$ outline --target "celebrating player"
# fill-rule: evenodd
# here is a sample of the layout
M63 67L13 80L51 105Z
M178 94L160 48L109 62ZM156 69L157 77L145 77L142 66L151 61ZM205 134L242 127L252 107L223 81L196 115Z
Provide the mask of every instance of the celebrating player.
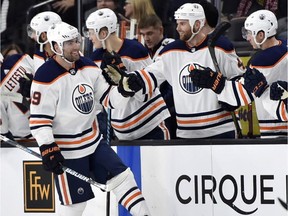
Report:
M223 109L219 104L220 101L215 93L209 89L200 88L191 81L190 73L193 69L193 62L213 68L214 68L213 62L210 56L207 44L208 39L207 34L203 33L203 28L205 28L205 16L203 8L200 4L192 3L186 3L179 8L175 13L175 18L177 21L177 30L180 36L180 40L177 40L165 46L161 52L157 61L147 67L143 70L134 71L141 78L145 84L144 93L153 92L154 89L166 80L172 87L173 91L177 122L177 137L184 138L235 138L235 129L232 118L229 112ZM221 70L226 77L230 79L243 74L243 70L238 58L232 45L227 39L221 36L217 42L216 56L219 61ZM214 89L217 92L219 88Z
M281 98L285 88L285 80L287 83L287 52L286 41L277 40L275 36L277 32L277 21L276 17L271 11L265 10L260 10L251 14L245 21L244 26L243 36L250 42L254 49L261 49L261 52L256 53L250 60L250 64L243 76L245 89L241 90L241 82L227 81L226 78L218 73L214 72L209 68L200 68L192 71L191 74L192 80L200 86L213 89L215 87L219 89L218 96L222 100L230 104L237 104L240 102L243 106L248 102L249 104L249 98L242 96L246 95L245 90L254 94L257 114L260 126L261 137L287 136L287 112L285 104L285 98ZM209 85L203 80L212 80L215 85ZM273 82L279 82L273 85L271 93L269 86ZM278 93L282 93L279 97Z
M111 124L118 139L122 140L145 139L170 139L169 131L165 125L164 120L169 117L169 112L163 99L158 89L157 89L151 94L146 94L142 99L131 98L125 108L111 110ZM101 62L104 54L106 61L110 56L113 60L114 55L122 58L124 70L132 71L134 70L141 69L153 62L152 61L148 54L148 52L142 44L134 40L124 39L120 39L116 34L117 17L113 11L107 8L105 9L100 9L90 14L86 21L86 25L89 30L89 37L96 49L90 58L103 69L105 69L107 64L112 62Z
M100 132L96 118L95 104L100 103L111 108L124 108L130 98L121 96L133 95L142 88L141 83L134 79L134 92L127 83L127 79L121 80L121 89L108 85L97 66L90 60L79 55L81 37L76 28L63 22L50 27L47 33L48 39L55 56L40 67L35 76L32 83L31 113L30 124L31 131L40 147L44 168L56 174L55 181L61 204L60 210L63 215L76 216L82 215L88 200L94 197L90 184L63 172L61 164L71 168L84 175L89 176L93 173L97 182L114 186L113 191L117 199L132 215L142 216L150 215L144 199L135 182L132 172L123 163L111 147L107 145ZM131 77L136 75L127 75L127 78ZM102 173L101 177L96 173ZM119 177L124 180L118 181Z
M288 127L287 124L288 118L287 107L285 104L285 100L287 104L286 96L281 94L287 91L287 84L288 79L287 74L287 41L282 40L278 40L275 36L277 32L278 24L277 19L274 13L268 10L258 10L247 17L247 18L244 24L244 30L243 35L250 43L254 49L261 49L261 52L255 54L251 59L249 67L254 69L249 69L244 75L245 80L244 84L246 88L256 96L255 100L258 119L259 119L261 136L263 137L274 136L288 136L287 131ZM255 73L255 68L259 71Z

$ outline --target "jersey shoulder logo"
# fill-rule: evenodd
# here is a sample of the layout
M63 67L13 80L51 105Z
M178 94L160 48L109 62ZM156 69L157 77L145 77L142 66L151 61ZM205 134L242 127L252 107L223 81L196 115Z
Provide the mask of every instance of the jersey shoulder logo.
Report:
M190 76L189 77L190 72L194 69L194 65L192 64L186 64L181 70L179 74L179 83L183 91L184 91L189 94L195 94L201 91L202 89L194 84Z
M94 95L92 87L87 84L78 84L73 91L72 95L72 99L73 105L77 111L78 111L83 114L87 114L91 113L94 107Z

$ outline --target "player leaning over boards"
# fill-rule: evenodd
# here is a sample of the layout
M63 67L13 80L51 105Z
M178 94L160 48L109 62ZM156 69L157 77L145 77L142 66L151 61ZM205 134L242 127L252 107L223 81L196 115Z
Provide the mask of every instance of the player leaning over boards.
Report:
M148 139L159 139L166 140L170 139L169 131L165 124L164 120L170 116L169 112L158 88L153 93L147 94L143 97L140 98L132 97L127 105L121 109L117 109L111 110L111 124L114 130L115 134L119 140ZM86 21L86 25L89 30L89 38L96 49L91 55L91 59L103 69L106 67L107 62L102 62L103 55L104 56L113 58L116 55L123 60L123 67L130 71L141 69L152 63L152 61L145 47L137 41L133 40L119 38L116 34L117 26L117 18L115 13L111 10L107 8L102 8L90 14Z
M271 11L265 10L260 10L251 14L246 20L244 24L244 37L250 42L254 49L261 49L261 51L252 56L249 67L247 69L244 75L244 88L255 95L256 110L260 126L261 138L280 136L287 136L287 105L285 108L285 98L281 99L281 95L277 97L277 91L284 92L281 88L288 89L284 87L287 80L287 41L279 40L275 38L277 31L277 21L276 17ZM230 104L236 104L237 100L242 101L242 94L234 90L241 84L239 82L225 81L225 77L222 77L220 82L224 82L218 94L220 98ZM211 69L207 68L203 70L196 70L192 71L191 76L194 81L206 79L205 74L211 74ZM279 82L274 84L269 89L268 86L274 82Z
M174 96L177 124L177 137L184 138L235 138L235 129L232 118L229 112L224 110L219 103L217 95L211 90L197 87L191 80L189 76L194 62L215 69L207 45L208 37L206 31L207 25L203 8L200 4L192 3L186 3L179 8L175 13L175 18L177 21L177 30L181 39L173 42L165 46L161 52L157 61L147 67L143 70L134 71L141 79L145 85L144 93L148 93L152 91L163 82L167 80L172 87ZM224 75L230 79L243 74L243 70L232 44L223 36L218 39L216 46L216 56L218 60L220 68ZM214 91L218 92L218 88Z
M125 166L111 147L107 145L99 131L98 123L95 117L95 104L100 103L111 108L125 107L130 98L122 96L117 89L110 86L105 80L100 69L90 60L79 55L81 37L76 28L63 22L49 28L47 35L53 51L56 55L39 68L33 80L31 90L32 94L30 126L32 133L40 147L44 168L55 173L55 181L61 204L60 215L75 216L81 216L88 200L94 197L90 184L62 172L61 163L84 175L88 176L99 171L104 174L95 181L114 185L116 189L112 190L121 204L133 215L139 216L150 215L145 201L139 189L136 185L132 172ZM126 85L125 79L121 81L122 87L121 93L132 96L135 92ZM142 88L134 78L134 90L138 91ZM116 177L121 177L122 181L118 182Z

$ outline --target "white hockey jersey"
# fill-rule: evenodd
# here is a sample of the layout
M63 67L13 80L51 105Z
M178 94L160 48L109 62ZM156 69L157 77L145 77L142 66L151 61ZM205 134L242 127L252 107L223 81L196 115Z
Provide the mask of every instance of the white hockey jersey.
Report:
M113 127L115 134L119 140L131 140L138 139L142 137L151 131L167 118L171 115L170 114L164 101L160 93L158 87L150 94L145 95L145 97L138 98L134 97L130 99L128 104L121 109L117 109L111 110L111 126ZM118 52L122 60L128 71L132 71L143 68L148 65L152 63L152 61L148 54L147 50L143 45L136 41L127 39L123 39L123 44L121 48ZM98 49L92 53L91 59L95 62L100 66L102 58L104 51L103 49ZM168 134L167 139L169 139L169 133Z
M256 110L259 123L260 127L261 138L269 137L270 138L280 136L287 136L288 125L287 122L287 110L284 103L281 101L276 101L270 100L270 88L267 88L260 98L255 97ZM266 78L268 85L278 80L288 81L287 70L288 66L287 59L287 41L279 41L279 45L257 52L251 59L249 67L258 69ZM220 100L224 101L232 105L238 104L245 105L251 102L251 98L247 97L245 90L240 90L244 87L238 82L234 82L226 81L225 87L219 96Z
M172 86L173 91L177 122L177 136L181 138L204 138L224 133L235 129L230 113L222 109L216 94L211 89L203 89L195 86L189 76L191 63L197 63L215 70L207 45L208 37L197 46L190 48L182 41L178 40L165 46L156 62L150 65L143 70L136 71L142 78L146 85L145 93L151 92L165 80ZM243 68L241 60L239 60L231 43L224 37L220 37L216 44L215 50L217 59L222 73L229 79L243 74Z
M26 74L34 74L32 58L26 54L22 55L18 54L15 54L6 59L1 67L1 83L0 87L1 93L1 100L0 104L1 108L1 124L0 126L1 130L1 134L8 133L9 130L15 139L19 138L31 138L32 136L30 132L29 123L30 112L28 108L22 104L22 95L18 94L19 86L19 79Z
M71 74L57 63L54 59L50 59L39 68L34 78L31 89L32 93L32 97L30 109L31 114L30 121L30 126L32 134L40 145L45 144L49 144L55 141L59 146L64 157L68 159L73 159L86 156L94 152L102 136L99 131L97 120L95 119L96 113L95 104L100 103L106 107L115 108L125 107L130 98L125 98L118 92L117 88L110 87L105 80L97 66L90 60L84 57L75 62L75 75Z
M47 54L43 51L44 52L40 52L38 49L33 55L34 69L35 73L37 71L39 67L43 64L49 59L48 54Z
M175 39L169 38L165 38L157 45L155 45L157 46L152 49L154 50L152 50L147 47L145 47L149 50L149 54L152 59L153 62L155 62L161 51L166 45L174 41L175 41Z
M288 136L288 130L287 111L282 101L274 101L270 100L270 88L268 88L266 92L259 98L255 97L256 109L260 127L261 138L279 136ZM258 69L266 78L268 84L272 83L279 80L288 82L287 70L288 66L287 41L279 41L279 45L266 49L257 54L254 58L252 57L251 63L250 67Z

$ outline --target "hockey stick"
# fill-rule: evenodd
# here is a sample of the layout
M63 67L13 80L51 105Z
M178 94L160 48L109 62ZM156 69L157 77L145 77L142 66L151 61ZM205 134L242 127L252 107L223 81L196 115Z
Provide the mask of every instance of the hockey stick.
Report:
M83 175L77 172L76 171L62 165L62 167L63 171L64 171L75 177L80 179L105 191L108 191L114 189L113 187L111 188L108 187L108 185L101 184L95 181L90 178ZM5 142L26 152L32 155L38 157L36 158L42 159L41 155L38 153L12 140L2 135L0 135L0 139Z
M217 72L221 72L216 56L215 51L215 45L217 40L225 31L231 27L231 24L227 22L221 22L210 35L207 43L208 45L209 52L211 56L214 66ZM230 112L236 129L238 138L242 138L243 137L242 134L241 129L239 125L234 111Z
M111 108L107 108L107 124L106 139L107 145L109 145L110 147L111 141ZM106 194L106 216L110 216L110 208L111 198L109 190ZM106 51L110 52L113 55L114 52L112 48L110 43L106 40L107 41L103 41L103 48L106 47Z

